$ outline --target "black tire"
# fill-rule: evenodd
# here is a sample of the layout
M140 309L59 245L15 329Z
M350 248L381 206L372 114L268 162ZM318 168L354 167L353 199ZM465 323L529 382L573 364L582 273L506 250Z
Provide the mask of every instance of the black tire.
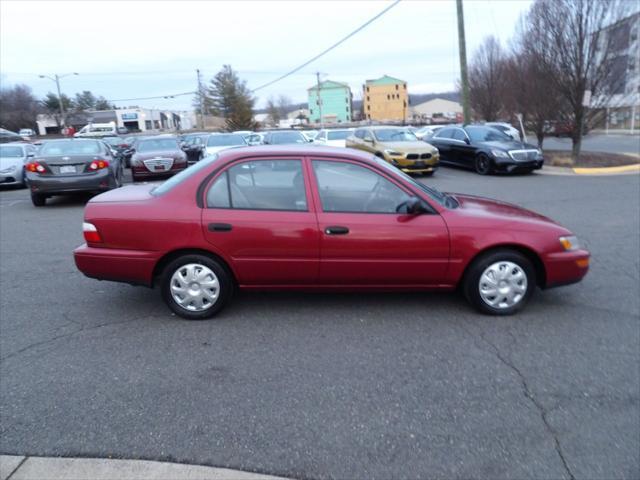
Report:
M376 156L380 158L384 159L384 155L380 152L376 152L375 155Z
M135 183L141 180L132 172L132 182Z
M33 205L37 207L41 207L46 205L46 196L41 194L35 193L31 193L31 198Z
M492 170L491 160L485 153L481 153L477 155L474 164L476 173L482 175L486 175L490 174Z
M478 310L483 313L491 315L510 315L518 312L524 307L531 296L536 286L536 276L535 269L529 259L522 254L516 251L508 249L497 249L482 255L475 259L468 268L463 279L462 284L463 292L468 301ZM480 292L481 284L481 277L487 268L499 262L511 262L521 269L526 277L526 290L519 301L512 306L496 307L492 306L483 299ZM502 296L499 293L497 297Z
M234 288L234 283L231 275L225 267L215 260L205 255L197 254L189 254L180 257L170 262L165 268L162 275L161 280L162 297L169 308L177 315L188 320L204 320L215 316L229 301L232 296ZM186 308L179 304L173 297L171 291L172 277L177 271L190 264L194 264L206 267L212 271L218 281L217 299L212 305L201 311L193 311Z

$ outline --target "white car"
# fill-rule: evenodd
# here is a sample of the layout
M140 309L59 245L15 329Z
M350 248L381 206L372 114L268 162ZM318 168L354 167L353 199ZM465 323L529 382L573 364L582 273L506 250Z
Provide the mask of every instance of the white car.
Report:
M429 126L424 126L418 129L413 132L416 137L421 140L426 140L434 135L438 130L442 129L446 125L427 125Z
M118 135L118 131L114 122L108 123L91 123L81 128L81 130L74 134L74 137L80 137L78 138L89 137L95 137L114 136Z
M514 140L519 142L521 139L519 130L507 123L501 122L488 122L484 124L495 129L496 129L512 138Z
M0 145L0 185L25 185L24 165L30 161L35 155L36 149L33 145L24 143L6 143Z
M33 136L35 135L35 134L34 130L25 128L26 129L20 129L18 133L20 136L26 139L28 139Z
M314 141L318 133L318 131L316 130L302 130L301 132L308 140L310 142Z
M220 151L225 149L248 145L243 135L238 133L213 133L208 137L205 150L207 156L212 155Z
M354 133L354 129L323 129L318 133L313 141L316 143L323 145L339 147L346 147L346 139Z

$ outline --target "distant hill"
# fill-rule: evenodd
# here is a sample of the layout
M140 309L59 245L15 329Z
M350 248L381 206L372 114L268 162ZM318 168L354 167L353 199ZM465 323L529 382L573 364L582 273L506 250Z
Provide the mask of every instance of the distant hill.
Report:
M410 105L414 106L436 98L440 98L451 101L460 102L460 93L456 91L451 92L416 94L409 94ZM292 110L307 108L307 102L302 102L304 103L292 104L289 111L294 111ZM353 100L353 107L354 111L360 110L362 106L362 100ZM256 113L266 113L266 108L253 111Z

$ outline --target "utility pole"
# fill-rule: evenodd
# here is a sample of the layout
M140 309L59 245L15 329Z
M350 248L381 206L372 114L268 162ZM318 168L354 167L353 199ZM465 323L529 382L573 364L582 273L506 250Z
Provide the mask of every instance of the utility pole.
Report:
M465 35L464 22L464 17L462 0L456 0L459 48L460 68L461 80L464 124L467 124L471 122L470 108L469 103L469 88L467 68Z
M322 99L320 94L321 90L320 83L320 72L316 72L317 82L317 99L319 111L320 121L320 129L324 128L323 127L322 108Z
M43 75L39 75L39 78L46 78L51 80L56 83L57 92L58 96L59 106L61 117L61 126L64 127L66 126L66 114L64 109L63 100L61 95L60 80L65 77L73 75L80 75L76 72L63 75L54 74L54 77Z
M197 74L198 92L198 93L200 109L200 129L204 129L204 103L203 90L202 88L200 70L198 69L196 70Z

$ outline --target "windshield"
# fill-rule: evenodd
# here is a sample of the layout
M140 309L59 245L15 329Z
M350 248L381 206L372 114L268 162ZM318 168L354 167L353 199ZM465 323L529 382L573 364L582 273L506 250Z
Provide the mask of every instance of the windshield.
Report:
M1 146L0 149L0 157L9 158L15 158L22 157L23 155L22 148L18 146Z
M69 140L65 141L53 141L45 143L41 148L39 154L43 156L72 155L95 155L103 152L103 149L97 141L86 141Z
M377 140L383 142L395 142L414 141L418 141L417 137L411 132L406 129L382 129L380 130L374 130L374 134Z
M172 138L166 138L162 139L150 139L139 142L137 146L137 151L140 152L161 151L172 150L177 150L178 148L177 141Z
M239 134L223 134L219 135L210 135L206 146L237 146L246 145L246 141L245 141L243 136Z
M214 154L206 157L198 162L189 167L168 179L158 186L154 188L151 192L153 195L158 196L165 194L175 187L202 170L209 166L218 159L218 155Z
M328 134L328 140L343 140L350 136L352 132L348 130L340 130L336 131L329 131Z
M472 142L479 142L502 141L513 141L510 137L495 129L490 127L478 126L469 126L464 128L469 136Z
M122 141L122 139L118 137L104 137L103 141L108 144L111 145L117 145L121 143Z
M276 132L272 133L270 139L269 143L274 144L280 144L303 143L308 143L304 136L299 132L295 132Z
M427 194L432 199L444 206L451 207L452 205L447 200L448 196L433 187L430 187L420 182L418 182L412 177L377 156L372 156L373 160L380 166L384 168L388 172L397 177L400 177Z

